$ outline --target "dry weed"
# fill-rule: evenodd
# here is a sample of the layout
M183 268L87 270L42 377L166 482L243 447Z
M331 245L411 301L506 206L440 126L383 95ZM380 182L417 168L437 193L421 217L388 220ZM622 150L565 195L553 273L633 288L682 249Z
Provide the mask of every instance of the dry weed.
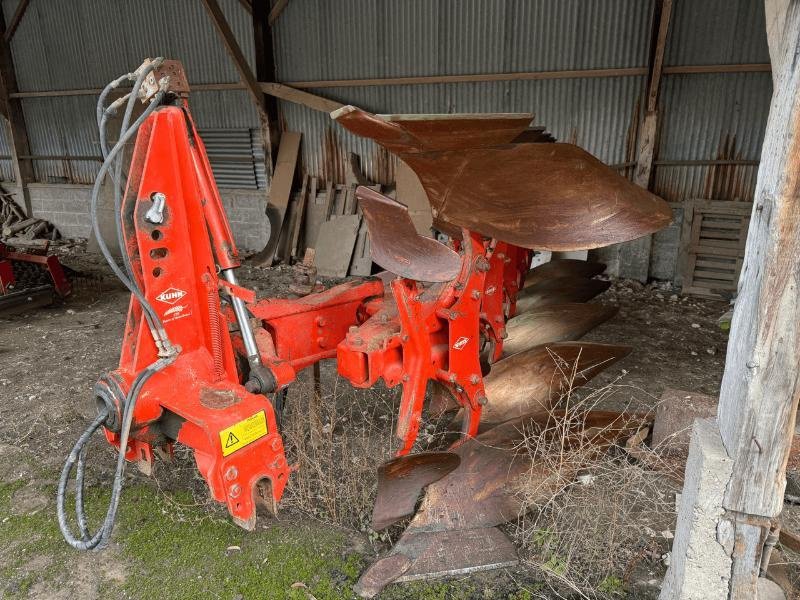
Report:
M282 427L288 460L297 467L281 503L327 523L368 531L376 488L376 467L392 456L394 417L394 392L381 388L357 391L333 373L323 373L323 386L321 395L315 389L308 370L290 389Z
M538 568L558 586L585 597L621 594L637 569L649 562L654 579L660 579L662 567L658 563L663 553L668 552L675 516L675 493L680 488L662 472L669 467L656 452L642 447L637 448L637 456L648 455L647 467L658 464L665 468L654 471L633 460L623 447L636 428L633 420L627 423L617 421L610 428L591 430L591 436L576 436L574 431L582 429L587 412L610 406L622 411L631 410L627 404L620 409L620 399L627 387L618 380L599 389L574 392L573 384L579 375L573 365L562 364L555 384L565 390L557 407L566 411L566 417L555 419L549 429L526 432L523 449L533 458L534 469L518 490L523 499L524 513L511 529L522 547L525 562ZM624 437L614 433L623 426L634 426ZM599 439L619 438L602 448L597 447ZM541 475L542 471L549 474L544 480Z

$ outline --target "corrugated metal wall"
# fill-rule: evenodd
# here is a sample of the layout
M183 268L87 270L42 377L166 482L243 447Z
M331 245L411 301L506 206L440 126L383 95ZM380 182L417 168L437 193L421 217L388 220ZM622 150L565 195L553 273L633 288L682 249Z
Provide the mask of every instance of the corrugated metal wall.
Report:
M308 81L361 78L496 73L646 66L653 0L608 0L488 1L482 0L382 2L302 0L288 4L274 30L278 79L285 81ZM631 159L626 154L626 141L645 82L645 77L620 77L396 86L311 89L315 93L382 113L416 112L435 113L496 111L505 112L529 111L560 138L573 140L612 164ZM303 107L281 102L286 127L304 132L303 156L310 173L341 180L346 152L359 153L368 175L381 183L392 179L391 167L384 153L369 142L351 136L325 116Z
M691 74L674 74L665 76L660 104L662 113L657 161L723 160L755 162L759 160L772 90L771 73ZM665 58L666 66L688 65L769 63L764 16L764 3L760 0L676 0ZM754 191L757 169L756 163L706 166L655 166L655 191L664 197L676 201L692 198L751 200Z
M291 82L415 76L646 67L654 0L474 0L381 2L293 0L284 11L274 30L278 79ZM645 84L645 76L365 87L325 87L309 91L380 113L427 112L530 111L560 139L574 141L611 165L636 160L629 138L636 132ZM771 91L770 73L665 74L661 97L662 123L656 159L668 163L655 168L655 190L672 202L689 197L747 199L753 195L757 165L751 164L703 166L671 163L722 159L743 162L758 161ZM768 63L762 0L675 0L666 65ZM359 153L368 175L379 182L392 181L392 166L385 153L371 143L353 137L321 114L297 105L280 102L286 127L304 133L303 157L309 173L341 181L347 152Z
M290 82L362 78L646 67L654 0L338 0L291 0L274 27L277 80ZM182 59L193 83L233 83L239 79L200 0L75 0L59 2L32 1L12 43L20 91L98 88L120 72L137 66L144 56L163 55ZM748 199L752 194L771 91L770 73L665 74L660 104L662 112L655 176L655 191L674 202L689 197ZM639 124L645 76L637 76L311 89L315 93L378 112L425 112L530 111L560 139L574 141L612 165L636 160L631 142ZM768 62L762 0L675 0L666 59L667 66ZM303 168L315 175L342 181L346 153L359 153L369 176L383 183L393 179L392 164L385 152L343 131L324 114L281 101L283 127L303 132ZM34 155L99 155L94 122L94 96L24 98L24 108ZM244 91L194 91L191 104L201 129L233 131L230 135L215 133L220 154L238 153L259 126L256 112ZM89 183L99 166L95 161L36 161L37 179ZM238 0L221 0L221 5L247 57L253 58L251 17ZM245 173L231 160L214 164L222 181L231 185L263 184L263 173ZM19 0L2 0L7 22ZM737 163L711 166L684 163L721 159ZM0 160L0 175L11 177L9 160ZM0 135L0 155L9 153L4 135Z
M12 50L20 92L101 88L113 78L137 67L145 57L164 56L182 60L192 84L238 82L238 76L200 0L71 0L67 2L45 0L31 2L12 41ZM24 98L22 102L33 155L100 156L95 116L96 95ZM194 91L190 100L199 129L234 130L233 140L248 136L260 126L252 101L243 91ZM73 161L60 160L34 162L37 180L87 184L93 180L100 164L96 161ZM251 16L237 0L220 0L221 6L246 55L251 58L254 54ZM254 186L253 164L211 161L223 184ZM2 3L6 22L10 21L19 0L7 0ZM10 160L1 160L0 167L3 178L11 179ZM237 149L235 142L231 147L222 146L221 153L227 154ZM8 155L4 130L0 152ZM252 175L248 180L245 176L248 168Z

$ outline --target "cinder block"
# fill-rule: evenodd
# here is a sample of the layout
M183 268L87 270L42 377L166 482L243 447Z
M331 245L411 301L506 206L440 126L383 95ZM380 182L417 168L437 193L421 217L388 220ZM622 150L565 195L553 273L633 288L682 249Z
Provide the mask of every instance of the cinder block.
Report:
M731 475L733 462L728 456L722 442L716 419L696 419L693 427L677 525L671 553L671 563L661 589L659 600L727 600L731 568L731 558L717 539L717 526L724 512L722 503L726 487Z

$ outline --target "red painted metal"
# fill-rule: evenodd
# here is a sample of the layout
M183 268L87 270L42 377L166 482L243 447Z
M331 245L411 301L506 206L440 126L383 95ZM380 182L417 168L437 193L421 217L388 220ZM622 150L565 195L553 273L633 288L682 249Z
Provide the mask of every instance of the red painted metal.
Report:
M249 366L229 297L235 296L246 302L262 363L274 376L277 392L295 380L297 372L323 359L337 358L339 372L357 387L369 387L382 378L388 386L403 385L397 432L402 444L398 454L408 454L416 441L428 380L440 381L465 409L464 436L476 435L485 396L480 356L486 345L493 347L490 360L501 356L506 319L514 313L514 301L528 267L529 252L464 230L459 246L460 269L452 281L427 284L398 277L386 287L382 278L350 282L297 299L256 299L252 291L219 280L219 268L235 268L240 262L202 144L184 101L160 108L147 118L139 131L122 208L125 248L143 293L158 314L172 343L181 349L175 361L146 381L137 401L127 458L149 468L157 447L169 453L176 441L192 448L199 469L217 500L225 502L236 522L248 528L254 527L256 501L275 509L290 475L271 395L252 394L244 388ZM155 360L159 352L137 301L130 303L119 368L104 379L115 381L125 394L138 374ZM254 419L267 425L253 441L227 452L224 437L232 428ZM144 219L156 193L166 196L163 223L153 224ZM118 434L107 429L108 441L118 444Z

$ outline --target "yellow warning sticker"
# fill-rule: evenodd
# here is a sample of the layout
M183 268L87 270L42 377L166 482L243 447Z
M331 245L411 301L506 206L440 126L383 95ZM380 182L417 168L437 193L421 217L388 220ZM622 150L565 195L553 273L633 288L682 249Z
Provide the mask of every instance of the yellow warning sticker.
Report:
M263 410L223 430L219 433L223 456L227 456L268 434L265 412Z

